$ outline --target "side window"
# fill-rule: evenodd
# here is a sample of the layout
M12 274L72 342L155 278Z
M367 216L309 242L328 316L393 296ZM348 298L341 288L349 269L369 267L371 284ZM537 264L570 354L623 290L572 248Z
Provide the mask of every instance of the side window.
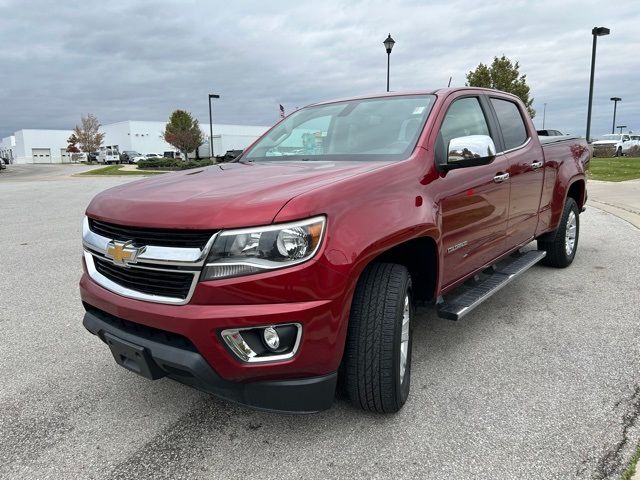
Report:
M630 139L631 138L627 135L624 135L623 138L623 142L629 141Z
M437 159L438 163L444 163L449 142L454 138L472 135L490 135L488 125L479 101L477 97L468 97L454 101L449 108L443 121L437 141L436 150Z
M502 132L506 150L518 147L527 141L528 136L523 118L517 105L513 102L495 98L490 99L496 113L500 127Z

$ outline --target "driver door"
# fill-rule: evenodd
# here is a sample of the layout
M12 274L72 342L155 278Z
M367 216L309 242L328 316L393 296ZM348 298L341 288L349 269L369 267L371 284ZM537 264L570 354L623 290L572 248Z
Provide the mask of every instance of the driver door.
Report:
M441 185L440 209L442 216L443 275L442 280L445 288L483 266L503 253L506 248L505 236L508 218L510 183L507 173L509 168L508 159L503 156L497 156L493 162L487 165L455 169L444 173L438 181ZM466 96L455 100L450 104L442 122L436 146L436 157L446 155L448 144L452 139L472 135L490 135L498 145L497 136L489 121L489 110L479 96Z

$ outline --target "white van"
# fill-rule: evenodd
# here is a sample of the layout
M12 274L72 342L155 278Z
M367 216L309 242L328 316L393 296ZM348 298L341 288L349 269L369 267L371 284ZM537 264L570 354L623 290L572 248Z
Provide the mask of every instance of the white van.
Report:
M99 152L98 158L97 159L98 163L110 164L115 163L120 163L120 155L119 150L117 145L113 146L101 146Z

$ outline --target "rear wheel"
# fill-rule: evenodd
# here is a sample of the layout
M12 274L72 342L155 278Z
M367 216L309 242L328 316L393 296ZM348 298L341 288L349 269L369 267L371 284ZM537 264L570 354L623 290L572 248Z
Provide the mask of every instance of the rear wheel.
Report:
M569 197L566 201L560 224L552 240L538 240L538 249L546 251L547 255L542 261L543 264L559 268L565 268L571 264L577 251L579 235L579 212L577 204L574 199Z
M396 413L404 404L409 394L410 384L413 309L411 289L411 280L408 270L402 265L387 263L375 263L366 268L359 281L355 291L351 311L345 357L345 386L351 402L362 409L382 413Z
M623 148L619 147L618 148L616 151L615 157L621 157L623 156L622 149Z

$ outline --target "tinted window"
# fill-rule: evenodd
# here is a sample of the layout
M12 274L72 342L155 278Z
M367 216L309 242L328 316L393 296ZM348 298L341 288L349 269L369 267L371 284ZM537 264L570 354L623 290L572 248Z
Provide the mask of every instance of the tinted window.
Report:
M457 100L449 107L440 130L440 137L437 142L442 142L439 154L444 156L450 141L454 138L472 135L490 135L487 122L482 110L478 99L474 97L469 97Z
M516 104L510 101L493 98L491 98L491 102L495 110L502 132L506 150L512 149L521 145L525 142L528 137L524 121Z

